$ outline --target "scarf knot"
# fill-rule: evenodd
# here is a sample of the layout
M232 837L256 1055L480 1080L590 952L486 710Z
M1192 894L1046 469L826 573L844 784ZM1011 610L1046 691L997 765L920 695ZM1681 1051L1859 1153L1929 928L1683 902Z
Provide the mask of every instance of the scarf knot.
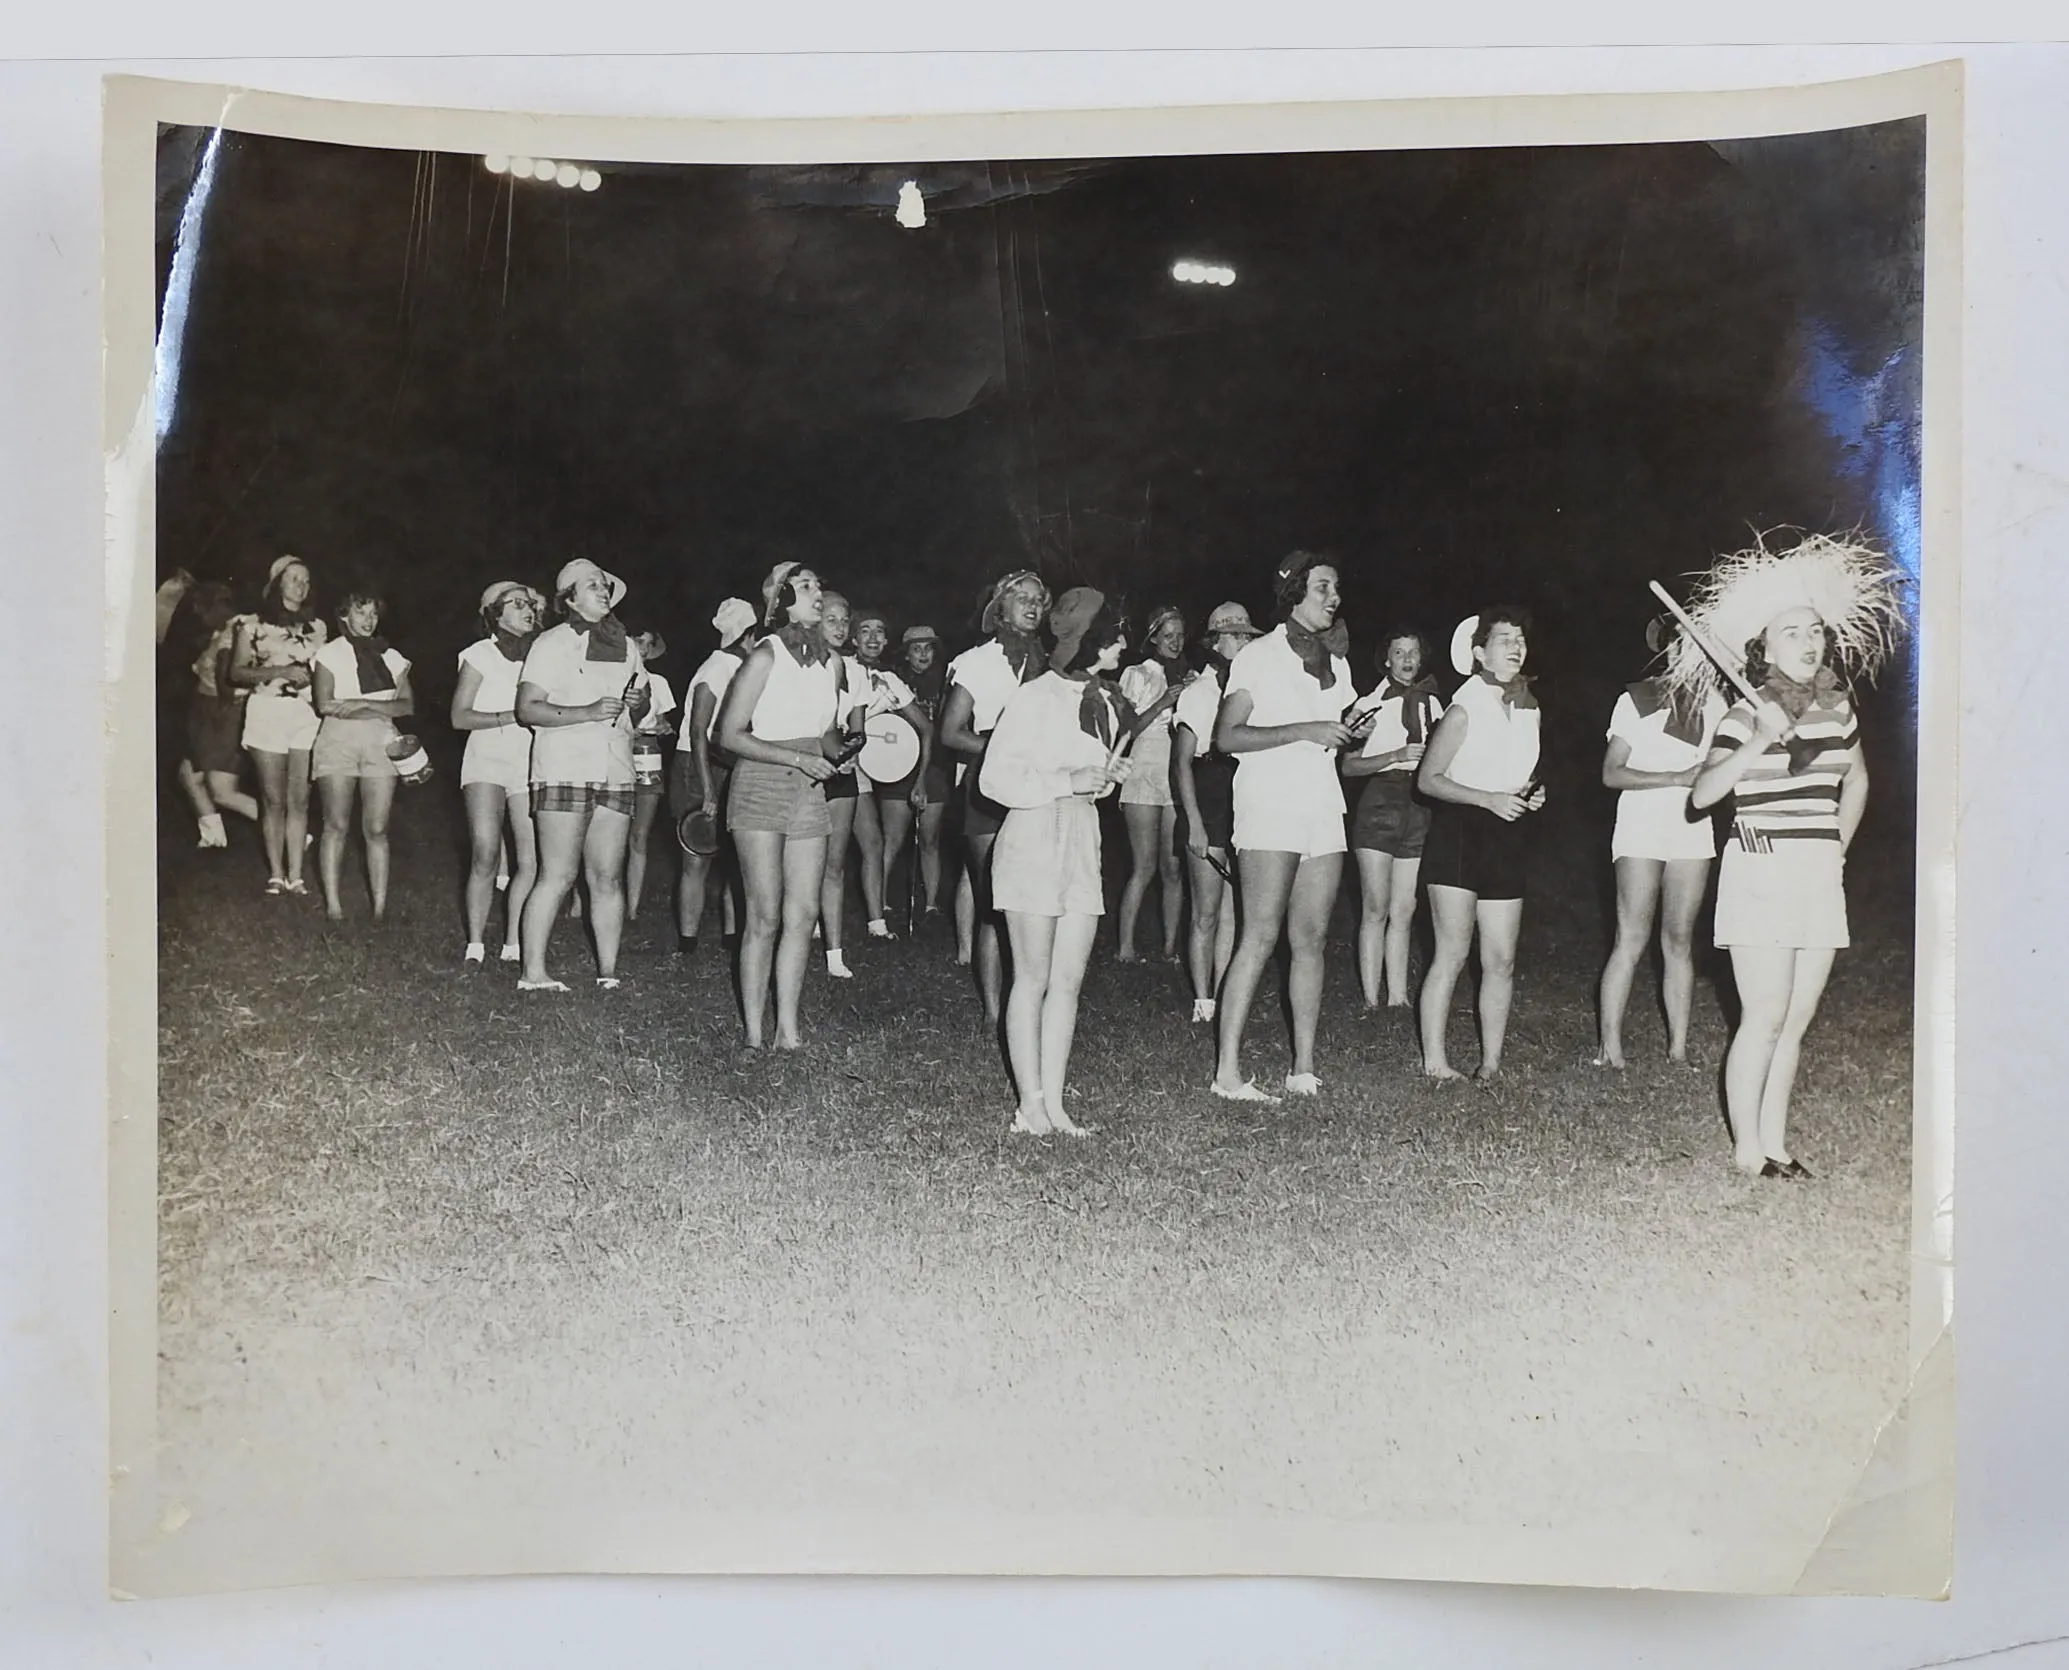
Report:
M794 621L783 626L775 634L801 665L812 666L822 665L832 658L832 652L817 627Z
M362 638L347 633L345 638L351 646L355 659L360 692L365 697L396 690L395 679L386 662L386 654L390 646L385 638L378 635Z
M1503 704L1513 711L1537 710L1540 704L1531 689L1531 677L1521 673L1505 683L1492 679L1483 670L1473 675L1502 693Z
M612 613L607 613L594 622L587 622L571 615L567 624L579 635L586 639L585 661L594 662L624 663L629 657L628 638L624 625Z
M1684 692L1668 692L1656 679L1644 679L1628 685L1626 693L1631 699L1640 718L1648 718L1665 708L1668 716L1664 728L1667 735L1693 747L1703 741L1704 728L1700 706Z
M1123 722L1120 710L1126 704L1101 676L1089 673L1083 677L1078 717L1081 729L1089 736L1097 740L1111 752L1122 732Z
M1038 633L1018 631L1001 624L993 635L1020 682L1024 684L1047 666L1047 658Z
M1384 680L1380 694L1381 703L1398 698L1402 704L1403 720L1408 742L1412 745L1423 743L1426 739L1430 708L1442 704L1434 678L1429 675L1423 675L1405 685L1390 674Z
M1347 624L1340 619L1318 633L1288 616L1284 623L1286 640L1310 676L1325 690L1333 688L1336 681L1333 658L1348 655L1349 639Z

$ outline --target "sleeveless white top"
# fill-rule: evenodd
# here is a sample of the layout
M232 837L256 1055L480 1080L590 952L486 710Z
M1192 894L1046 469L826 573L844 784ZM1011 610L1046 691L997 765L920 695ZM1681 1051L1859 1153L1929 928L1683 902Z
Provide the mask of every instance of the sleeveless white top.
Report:
M1513 708L1505 701L1502 689L1475 672L1454 695L1451 707L1464 710L1468 719L1467 735L1445 774L1460 786L1491 793L1517 793L1533 778L1539 761L1541 712L1536 708Z
M762 741L793 741L822 735L836 723L842 677L841 659L835 655L814 666L799 662L780 635L771 635L772 659L765 684L748 723L749 733Z

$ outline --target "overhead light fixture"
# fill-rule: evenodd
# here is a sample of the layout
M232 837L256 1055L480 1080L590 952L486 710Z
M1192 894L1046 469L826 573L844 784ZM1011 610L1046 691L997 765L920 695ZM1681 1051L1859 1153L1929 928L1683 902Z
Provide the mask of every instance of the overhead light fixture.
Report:
M1178 282L1192 284L1206 284L1225 288L1234 284L1236 275L1233 267L1182 258L1171 266L1171 276Z
M602 177L599 171L592 167L581 169L578 183L580 189L586 192L593 192L600 187Z
M923 194L915 181L909 180L901 184L895 216L898 224L909 229L921 228L926 224L926 217Z
M492 153L483 156L483 166L492 174L508 174L512 179L556 183L563 188L594 192L602 183L601 173L593 167L569 161Z
M501 154L487 154L482 160L487 171L496 174L502 174L509 171L511 164L511 158Z

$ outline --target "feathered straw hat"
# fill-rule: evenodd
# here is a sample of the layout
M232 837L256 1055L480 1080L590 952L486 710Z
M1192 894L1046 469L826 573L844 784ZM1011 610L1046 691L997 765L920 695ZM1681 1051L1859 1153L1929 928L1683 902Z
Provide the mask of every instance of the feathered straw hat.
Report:
M1906 628L1901 589L1907 583L1883 551L1859 539L1813 534L1782 550L1769 549L1763 537L1753 547L1720 558L1695 587L1688 614L1735 663L1778 616L1794 608L1809 607L1831 634L1833 671L1848 679L1874 677ZM1671 642L1660 682L1671 692L1699 699L1725 684L1725 676L1690 634L1680 633Z

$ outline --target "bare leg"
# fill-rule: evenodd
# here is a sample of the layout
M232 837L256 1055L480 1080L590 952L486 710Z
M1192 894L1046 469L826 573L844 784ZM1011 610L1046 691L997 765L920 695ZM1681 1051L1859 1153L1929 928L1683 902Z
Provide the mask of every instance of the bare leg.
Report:
M883 837L879 890L879 914L893 897L892 884L894 871L912 833L914 818L913 808L902 795L880 793L876 796ZM900 899L909 905L913 879L909 874L907 885ZM908 917L908 931L912 924Z
M464 911L467 942L470 946L484 944L490 910L494 897L494 880L500 862L506 791L497 783L475 782L464 785L462 791L469 833L469 867L464 890ZM521 909L521 902L513 898L508 904L513 915Z
M1188 850L1186 860L1192 903L1187 949L1188 973L1195 1001L1213 1000L1217 994L1222 963L1218 955L1225 925L1232 930L1233 916L1224 924L1223 908L1226 885L1208 858L1195 856Z
M1727 1051L1724 1075L1727 1114L1734 1142L1734 1162L1743 1173L1758 1173L1768 1157L1762 1143L1761 1114L1778 1041L1790 1009L1798 953L1789 949L1740 947L1730 951L1742 1016Z
M366 863L373 919L377 922L384 920L389 887L391 854L388 830L394 798L399 778L392 776L363 778L360 785L360 828Z
M322 778L322 800L323 822L318 845L319 875L328 918L334 921L343 919L341 888L342 857L349 838L358 780L348 774Z
M1388 918L1386 927L1384 961L1388 984L1387 1007L1406 1008L1410 1003L1409 986L1410 951L1420 865L1419 858L1395 858L1390 879Z
M881 923L884 917L885 899L884 867L885 841L877 803L878 797L874 792L858 795L854 803L853 828L855 844L861 858L859 883L865 907L866 922Z
M974 956L976 925L975 891L971 875L971 859L966 851L958 876L953 908L957 940L957 963L961 966L971 966Z
M1040 1079L1049 1130L1060 1134L1084 1135L1090 1132L1075 1123L1065 1110L1064 1098L1084 975L1099 929L1098 916L1073 913L1055 922L1040 1018Z
M736 831L734 836L745 892L745 919L740 941L739 971L747 1046L756 1049L763 1047L771 977L778 934L784 923L784 850L787 839L778 831ZM816 884L811 898L817 910ZM809 926L805 946L809 951Z
M829 960L839 959L843 953L843 927L847 874L847 857L856 818L857 797L829 799L828 808L831 826L819 889L818 918Z
M682 855L676 892L676 919L678 935L685 939L694 940L699 934L707 900L708 881L713 859L704 855L686 852Z
M966 871L971 887L974 924L974 959L981 1000L987 1021L995 1024L1000 1017L1003 980L999 924L991 903L990 864L995 832L969 838Z
M938 909L942 878L941 827L946 810L941 804L931 804L916 814L921 885L924 912L931 913Z
M1239 851L1238 861L1243 899L1243 916L1238 941L1222 983L1217 1015L1217 1061L1214 1085L1225 1091L1239 1090L1244 1083L1240 1065L1241 1042L1248 1014L1265 969L1276 950L1299 863L1298 855L1292 852Z
M632 816L630 822L624 875L625 917L627 921L636 920L648 862L648 842L661 799L659 792L636 791Z
M1457 981L1470 954L1476 919L1477 896L1465 889L1433 884L1429 889L1435 942L1433 957L1420 993L1420 1024L1424 1074L1433 1078L1449 1080L1462 1077L1449 1063L1447 1045L1448 1020Z
M1157 853L1163 933L1162 955L1167 962L1177 962L1184 920L1185 896L1182 867L1178 854L1177 831L1178 807L1171 805L1159 808L1159 842Z
M826 837L785 838L782 859L782 932L775 959L776 1048L789 1050L801 1047L800 1005L810 952L810 931L818 911L823 872L828 862Z
M178 763L176 770L179 784L197 821L218 815L218 810L210 795L204 777L183 757Z
M593 812L583 845L583 870L589 902L590 925L597 952L599 978L614 979L626 910L624 886L631 820L627 814L599 807Z
M1393 864L1393 855L1363 847L1354 850L1360 885L1360 912L1355 955L1365 1009L1376 1010L1381 1004Z
M508 796L505 808L514 863L505 897L506 914L504 960L515 960L519 954L522 914L538 876L539 861L535 827L527 795Z
M1660 860L1636 857L1616 857L1613 862L1616 888L1616 937L1599 985L1599 1045L1594 1064L1622 1068L1626 1066L1621 1035L1632 981L1651 938L1665 866Z
M1836 953L1830 949L1801 949L1794 952L1794 967L1786 1012L1772 1054L1762 1091L1759 1118L1760 1137L1764 1157L1786 1166L1791 1160L1786 1139L1786 1126L1803 1038L1816 1013Z
M1322 992L1326 933L1340 884L1342 856L1334 853L1308 857L1297 865L1289 895L1286 922L1290 954L1289 979L1294 1075L1311 1075L1314 1071L1314 1049Z
M1050 1128L1043 1078L1042 1023L1057 919L1018 911L1005 913L1012 944L1013 977L1005 1005L1005 1027L1008 1057L1019 1102L1012 1129L1021 1134L1047 1134Z
M1119 902L1117 961L1129 964L1137 960L1135 941L1138 918L1151 880L1157 870L1156 845L1160 809L1151 805L1124 803L1121 808L1129 844L1130 868Z
M269 878L274 881L284 880L286 875L284 860L286 818L288 754L252 749L251 755L259 782L261 811L260 829Z
M1514 970L1523 906L1522 899L1481 900L1476 908L1481 972L1477 1006L1483 1058L1474 1077L1485 1083L1499 1072L1513 992Z
M257 800L242 790L237 772L209 771L204 774L205 785L213 805L219 810L233 812L245 819L256 822L260 814Z
M308 831L308 808L311 784L310 775L311 756L309 750L295 750L286 755L285 800L282 857L289 885L297 886L301 883Z
M552 929L563 904L579 873L591 813L587 811L537 811L532 814L538 849L538 876L521 913L522 980L532 985L549 981L546 959Z
M1672 860L1665 865L1660 925L1663 964L1662 997L1668 1023L1670 1061L1685 1062L1694 983L1693 942L1695 925L1705 895L1710 860Z

